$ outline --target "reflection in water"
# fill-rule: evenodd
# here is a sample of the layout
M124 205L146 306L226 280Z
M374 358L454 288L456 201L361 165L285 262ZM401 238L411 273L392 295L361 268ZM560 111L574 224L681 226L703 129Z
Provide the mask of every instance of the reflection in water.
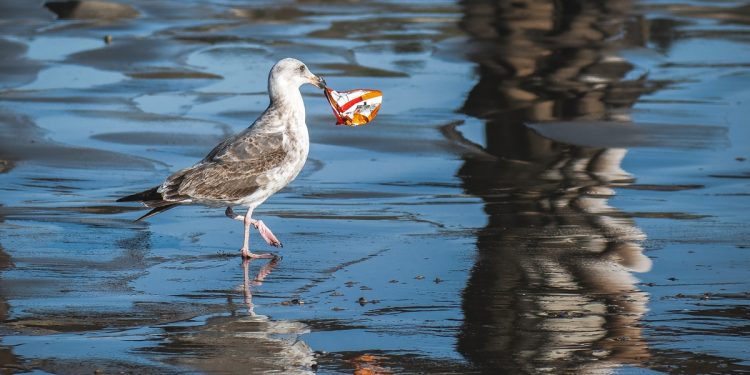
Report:
M389 375L394 373L391 370L381 364L385 358L380 356L366 353L357 355L352 359L353 371L353 375Z
M19 358L14 354L11 348L0 346L0 373L12 373L22 370L26 370L20 364ZM0 294L0 321L5 322L8 320L10 307L4 295ZM0 271L3 271L12 267L13 265L10 256L6 253L0 244ZM0 216L0 224L4 221L2 216Z
M12 349L8 347L0 346L0 373L11 373L26 369L21 366L19 358L13 353ZM13 267L13 262L9 254L4 249L1 243L0 246L0 273ZM0 293L0 322L8 322L10 306L4 293ZM13 167L11 163L0 160L0 173L5 173ZM5 222L5 217L0 213L0 223ZM0 283L2 283L2 279L0 277Z
M623 81L624 76L633 66L614 55L615 39L640 43L638 34L627 33L625 13L631 2L568 1L560 2L525 0L470 1L465 1L462 25L472 38L474 48L470 58L478 64L479 80L464 104L463 112L485 119L486 148L497 160L467 156L459 174L466 192L483 198L489 222L477 235L478 256L463 296L464 323L459 337L458 350L478 368L522 372L599 372L622 364L640 364L650 356L638 322L645 312L648 296L637 288L632 272L646 272L652 267L640 244L645 237L632 220L608 205L607 199L614 194L612 187L629 183L633 179L619 166L627 150L577 147L548 140L527 129L525 123L549 120L626 120L617 110L628 108L645 89L639 81Z
M167 326L164 339L158 347L149 349L152 353L169 355L165 361L193 368L205 373L282 373L287 374L310 373L315 361L313 352L298 336L309 332L308 327L300 322L279 320L275 321L256 313L252 298L252 288L262 285L263 281L276 267L281 258L274 258L259 269L255 277L251 279L251 260L242 261L243 279L242 290L248 315L240 317L232 315L210 317L202 324L194 326Z
M249 273L251 259L244 259L242 263L243 271L243 288L244 302L247 307L248 314L251 316L256 316L254 309L254 305L252 301L252 297L251 286L261 286L264 280L273 270L278 264L281 258L279 257L274 257L259 269L258 273L254 279L250 280Z

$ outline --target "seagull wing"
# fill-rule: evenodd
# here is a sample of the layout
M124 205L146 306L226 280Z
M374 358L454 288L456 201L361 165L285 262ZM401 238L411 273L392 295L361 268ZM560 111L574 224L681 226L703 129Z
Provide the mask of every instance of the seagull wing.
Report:
M283 133L264 133L252 130L256 127L252 127L247 130L229 138L218 145L199 163L192 167L179 171L168 178L161 187L160 191L165 200L174 201L214 200L227 201L234 201L248 196L262 186L269 172L281 164L286 156L283 146Z

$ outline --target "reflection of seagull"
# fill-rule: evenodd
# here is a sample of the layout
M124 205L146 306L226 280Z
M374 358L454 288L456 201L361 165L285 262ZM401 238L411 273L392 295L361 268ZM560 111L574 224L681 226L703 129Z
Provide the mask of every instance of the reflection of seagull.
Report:
M249 275L249 268L251 259L245 258L242 263L243 269L243 288L244 302L248 309L248 314L251 316L256 316L254 309L254 305L252 301L252 297L251 286L261 286L264 280L273 270L277 265L281 258L279 257L273 257L270 261L260 268L255 278L251 281Z
M144 219L181 204L200 204L210 206L227 206L226 216L244 222L244 241L241 253L244 258L271 258L271 254L252 254L249 249L249 227L253 224L267 243L278 248L281 244L263 222L252 218L252 211L273 194L291 182L301 170L307 158L309 147L308 131L306 126L304 104L299 88L303 84L310 83L320 88L326 87L323 79L311 73L303 63L295 59L287 58L276 63L269 73L268 84L270 103L267 109L250 127L220 143L202 160L194 166L179 171L170 176L160 185L145 191L118 199L118 202L138 201L153 209L137 220ZM248 208L246 215L234 215L232 205L241 205Z

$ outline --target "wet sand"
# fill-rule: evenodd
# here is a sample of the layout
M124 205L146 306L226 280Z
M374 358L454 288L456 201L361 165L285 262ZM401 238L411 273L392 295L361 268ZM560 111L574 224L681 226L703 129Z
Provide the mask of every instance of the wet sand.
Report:
M748 36L750 12L741 2L609 2L483 1L411 3L300 2L296 4L189 3L165 0L78 5L0 4L11 21L0 23L0 314L0 372L95 373L456 373L737 373L750 371L748 326L750 167ZM303 88L312 145L309 160L299 179L256 211L284 243L279 262L241 262L238 255L242 228L215 209L186 206L135 224L142 208L114 203L116 198L151 186L169 173L192 164L222 138L245 127L266 107L266 73L276 59L297 56L336 89L371 87L384 91L384 105L375 123L359 128L337 127L321 92ZM256 235L253 244L267 251Z

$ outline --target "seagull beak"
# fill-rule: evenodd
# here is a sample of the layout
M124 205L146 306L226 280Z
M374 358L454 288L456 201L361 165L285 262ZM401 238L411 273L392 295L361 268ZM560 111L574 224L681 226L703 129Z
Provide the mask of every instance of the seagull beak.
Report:
M326 87L326 83L324 79L322 77L313 75L310 79L310 83L315 86L321 89L325 89Z

